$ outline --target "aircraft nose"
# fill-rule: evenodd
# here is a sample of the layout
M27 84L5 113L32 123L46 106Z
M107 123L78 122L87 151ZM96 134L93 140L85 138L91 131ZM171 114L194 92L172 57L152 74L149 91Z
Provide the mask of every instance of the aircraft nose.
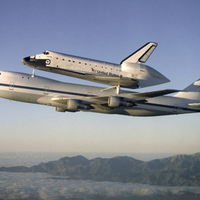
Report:
M26 57L21 60L21 61L24 65L25 63L30 61L30 57Z

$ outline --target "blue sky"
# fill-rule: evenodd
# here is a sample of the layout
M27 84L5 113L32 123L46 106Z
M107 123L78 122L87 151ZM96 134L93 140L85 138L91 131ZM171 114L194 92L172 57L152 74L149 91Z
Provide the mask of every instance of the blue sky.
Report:
M189 1L183 0L159 0L131 0L100 0L96 1L90 0L53 0L28 0L1 0L0 17L0 70L16 71L28 73L32 73L32 69L23 65L20 60L24 57L40 53L46 50L52 50L69 54L101 60L115 63L119 62L149 41L157 42L158 46L147 62L151 66L169 78L171 82L163 85L137 90L138 92L169 88L178 89L184 88L200 77L200 19L200 2L196 0ZM39 151L95 152L170 153L194 153L200 151L200 131L199 114L145 118L87 113L57 113L53 107L48 107L11 101L0 99L1 116L0 121L0 152ZM36 71L37 75L43 76L63 81L91 85L101 85L94 83L40 71Z

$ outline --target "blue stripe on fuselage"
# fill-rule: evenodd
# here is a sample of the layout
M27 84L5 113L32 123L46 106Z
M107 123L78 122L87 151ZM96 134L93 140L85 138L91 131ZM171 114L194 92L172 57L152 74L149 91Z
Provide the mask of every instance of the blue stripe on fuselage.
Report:
M73 95L85 97L97 97L97 95L91 95L79 93L69 92L57 90L46 89L44 88L40 88L25 86L18 85L14 85L14 88L27 89L27 90L42 91L46 92L57 93L69 95ZM169 105L158 104L146 102L134 102L139 105L139 104L152 106L159 107L168 108L173 109L179 111L177 110L182 110L192 112L200 112L200 110L198 109L194 109L183 107L181 107ZM0 83L0 86L7 87L9 87L13 85L9 84Z

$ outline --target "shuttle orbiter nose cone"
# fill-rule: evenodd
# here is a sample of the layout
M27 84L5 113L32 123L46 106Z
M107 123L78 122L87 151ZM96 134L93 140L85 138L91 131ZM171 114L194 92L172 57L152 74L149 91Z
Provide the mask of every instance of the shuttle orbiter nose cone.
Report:
M26 57L22 59L21 60L22 64L27 65L25 66L32 67L32 69L35 65L35 60L30 57Z
M24 58L22 59L21 60L22 64L24 64L25 66L25 62Z
M25 63L30 62L30 57L26 57L24 58L20 61L24 64L27 64Z

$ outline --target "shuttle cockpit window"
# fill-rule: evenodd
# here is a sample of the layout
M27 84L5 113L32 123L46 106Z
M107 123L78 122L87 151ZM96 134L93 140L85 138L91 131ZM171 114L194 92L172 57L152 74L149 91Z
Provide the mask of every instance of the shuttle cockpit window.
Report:
M48 55L49 53L50 52L46 51L42 53L45 55Z

